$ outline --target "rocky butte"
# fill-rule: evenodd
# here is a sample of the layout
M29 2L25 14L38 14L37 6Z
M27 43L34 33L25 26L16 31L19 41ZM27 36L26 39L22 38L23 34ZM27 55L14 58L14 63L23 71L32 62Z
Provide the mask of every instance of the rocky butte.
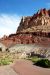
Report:
M35 44L33 43L41 44L46 46L50 46L50 10L42 9L40 10L35 14L32 16L22 17L20 24L15 34L11 34L8 36L4 36L4 37L0 39L0 43L1 42L7 46L13 45L16 44Z

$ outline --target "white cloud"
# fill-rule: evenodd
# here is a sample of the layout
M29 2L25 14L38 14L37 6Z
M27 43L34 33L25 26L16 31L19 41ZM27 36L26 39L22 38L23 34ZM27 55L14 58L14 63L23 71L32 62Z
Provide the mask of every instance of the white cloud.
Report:
M17 15L11 15L5 14L1 14L0 17L0 37L2 37L4 35L8 35L12 33L15 33L17 29L17 28L19 25L21 17L20 17Z

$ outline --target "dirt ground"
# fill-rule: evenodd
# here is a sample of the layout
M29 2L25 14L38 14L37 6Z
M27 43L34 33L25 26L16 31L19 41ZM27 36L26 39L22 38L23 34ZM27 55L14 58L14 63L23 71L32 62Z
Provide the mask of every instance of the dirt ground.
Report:
M13 66L14 71L20 75L50 75L50 69L49 69L38 67L34 65L33 64L31 61L25 60L17 60L15 64Z
M34 65L33 64L31 61L26 60L22 60L20 59L19 61L19 58L16 62L10 65L4 66L0 66L0 75L50 75L50 69L49 69L38 67Z
M7 65L9 66L1 66L0 69L0 75L19 75L10 67L12 66Z

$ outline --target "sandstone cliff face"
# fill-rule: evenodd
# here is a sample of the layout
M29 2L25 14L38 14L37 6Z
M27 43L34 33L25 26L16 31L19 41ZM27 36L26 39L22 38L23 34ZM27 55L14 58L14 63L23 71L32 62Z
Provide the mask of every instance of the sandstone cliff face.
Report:
M0 42L4 43L7 47L8 46L16 44L31 44L35 43L45 45L50 45L50 10L42 9L41 10L37 12L37 13L32 16L24 17L22 17L20 24L17 30L16 34L11 34L7 37L5 37L1 39L0 38Z
M50 32L50 10L42 9L41 10L37 12L37 13L30 17L26 17L22 18L19 26L17 32Z

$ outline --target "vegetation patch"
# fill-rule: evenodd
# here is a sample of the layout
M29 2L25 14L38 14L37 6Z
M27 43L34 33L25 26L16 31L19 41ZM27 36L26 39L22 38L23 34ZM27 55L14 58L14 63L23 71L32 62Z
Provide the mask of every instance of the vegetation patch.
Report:
M50 60L44 58L40 58L36 56L31 57L27 58L32 61L34 65L39 66L45 68L50 68Z
M32 62L36 63L39 59L40 61L40 58L36 57L32 57L31 61L32 59Z
M0 52L0 66L4 65L8 65L12 63L17 60L18 56L17 53L13 53L5 52Z
M47 59L42 59L38 60L36 63L35 61L35 65L46 68L50 68L50 61Z
M30 60L34 63L35 63L39 60L41 59L36 56L32 56L34 57L29 57L28 60Z
M13 63L13 61L7 58L3 58L5 59L0 59L0 66L3 65L8 65L12 63Z

